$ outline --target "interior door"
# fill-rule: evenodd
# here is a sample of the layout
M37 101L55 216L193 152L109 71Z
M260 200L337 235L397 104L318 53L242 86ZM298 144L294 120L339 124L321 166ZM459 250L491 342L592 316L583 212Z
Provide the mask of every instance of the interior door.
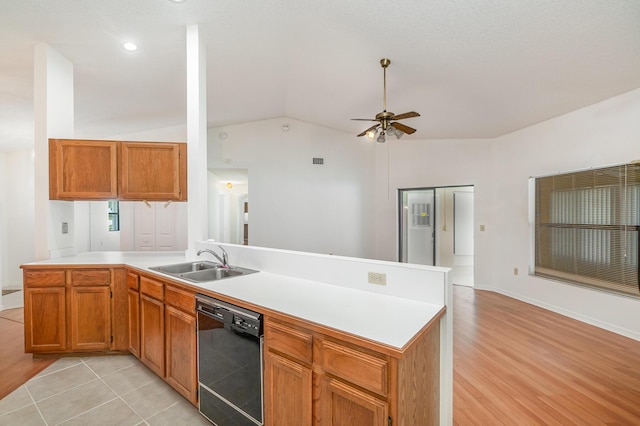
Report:
M400 251L400 261L403 262L435 266L435 189L420 189L418 190L400 190Z

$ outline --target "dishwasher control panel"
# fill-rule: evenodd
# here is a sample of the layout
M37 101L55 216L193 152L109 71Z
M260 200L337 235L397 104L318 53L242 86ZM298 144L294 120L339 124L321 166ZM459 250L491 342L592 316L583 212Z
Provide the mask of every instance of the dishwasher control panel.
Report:
M258 337L263 336L262 318L262 314L216 299L200 294L196 294L196 310L199 312L216 319L223 323L227 327L238 332L243 332Z

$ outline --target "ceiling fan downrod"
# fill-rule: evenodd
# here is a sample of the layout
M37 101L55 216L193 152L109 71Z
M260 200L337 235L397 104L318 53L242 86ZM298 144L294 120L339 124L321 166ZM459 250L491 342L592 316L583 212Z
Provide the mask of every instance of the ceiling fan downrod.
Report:
M380 59L380 63L383 69L383 107L384 107L383 111L386 112L387 109L386 104L386 70L389 65L390 65L391 61L387 58Z

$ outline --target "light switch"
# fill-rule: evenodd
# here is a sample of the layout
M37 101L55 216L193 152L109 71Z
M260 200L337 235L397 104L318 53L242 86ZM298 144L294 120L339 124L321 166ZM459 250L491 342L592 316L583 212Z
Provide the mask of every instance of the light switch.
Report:
M480 225L480 231L483 232L485 231L485 225Z

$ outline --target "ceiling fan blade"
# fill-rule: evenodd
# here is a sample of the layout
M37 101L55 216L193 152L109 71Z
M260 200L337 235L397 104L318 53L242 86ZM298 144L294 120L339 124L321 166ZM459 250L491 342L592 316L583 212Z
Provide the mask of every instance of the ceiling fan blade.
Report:
M408 134L412 134L417 130L415 129L397 122L392 122L394 123L391 123L396 129L401 131L404 133Z
M398 120L408 118L418 117L421 115L420 114L414 111L410 111L412 112L409 112L397 115L394 115L392 119L394 120Z
M368 132L378 127L379 125L380 124L376 124L365 130L361 133L357 135L358 137L366 135Z
M358 118L354 118L350 120L355 121L379 121L376 119L366 119Z

